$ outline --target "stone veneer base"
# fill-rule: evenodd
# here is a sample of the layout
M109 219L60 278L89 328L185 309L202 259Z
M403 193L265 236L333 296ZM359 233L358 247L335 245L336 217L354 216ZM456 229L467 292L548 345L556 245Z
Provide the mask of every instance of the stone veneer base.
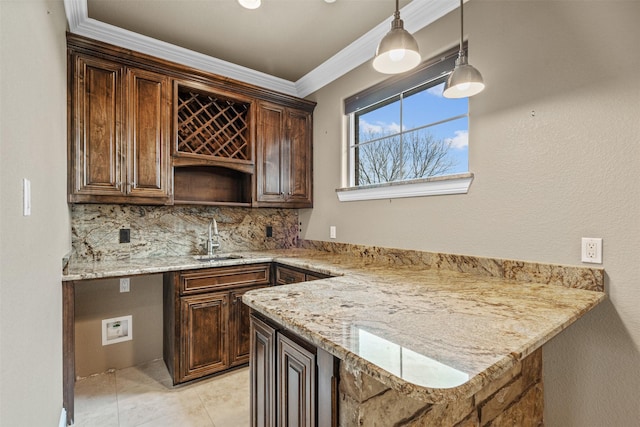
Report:
M372 377L362 372L350 372L341 364L339 386L339 425L343 427L392 426L458 426L462 427L481 426L509 426L530 427L543 425L543 412L542 349L539 349L518 363L498 379L469 398L453 402L440 404L429 404L409 397L384 385Z

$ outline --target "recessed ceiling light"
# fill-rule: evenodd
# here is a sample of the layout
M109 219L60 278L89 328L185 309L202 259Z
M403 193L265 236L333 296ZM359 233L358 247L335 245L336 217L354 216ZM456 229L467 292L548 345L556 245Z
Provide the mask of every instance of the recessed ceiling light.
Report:
M255 9L259 8L261 4L261 0L238 0L238 3L245 8L250 9Z

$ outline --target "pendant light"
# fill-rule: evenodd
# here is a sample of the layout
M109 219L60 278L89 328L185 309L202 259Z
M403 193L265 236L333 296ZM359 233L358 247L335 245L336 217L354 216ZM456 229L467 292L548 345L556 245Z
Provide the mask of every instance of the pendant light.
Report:
M456 60L454 69L449 76L444 86L443 96L447 98L461 98L473 96L482 91L485 87L482 76L478 70L469 64L463 48L463 0L460 0L460 49Z
M387 74L398 74L409 70L415 67L420 63L421 59L417 42L412 35L403 28L403 22L400 17L398 0L396 0L396 8L391 26L391 30L385 35L378 45L373 63L373 67L379 72Z
M261 0L238 0L238 3L242 6L247 9L255 9L259 8L261 4Z

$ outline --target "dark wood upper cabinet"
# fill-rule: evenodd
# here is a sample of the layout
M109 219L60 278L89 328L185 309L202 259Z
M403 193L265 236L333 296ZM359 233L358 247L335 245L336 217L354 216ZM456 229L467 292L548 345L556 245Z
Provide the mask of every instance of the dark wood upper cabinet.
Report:
M128 166L129 185L128 192L129 196L144 198L154 198L160 201L169 202L170 186L171 185L169 148L170 126L169 79L165 76L147 71L127 68L127 89L126 93L129 104L128 112L129 116L127 121L129 134L127 139L128 145L127 155L129 159Z
M148 71L127 67L119 63L83 54L73 54L70 58L70 69L72 73L69 98L71 120L69 144L69 201L76 202L165 204L170 203L169 131L170 127L169 80L166 76Z
M312 114L315 103L83 37L67 33L69 68L68 92L69 138L68 161L68 193L70 203L187 204L297 208L312 207Z
M312 117L311 112L301 109L290 108L275 104L263 102L259 104L256 146L256 181L255 200L257 206L303 208L312 206Z
M254 131L254 99L206 85L184 80L174 80L174 143L172 149L175 165L205 165L222 166L248 173L253 173L254 167L253 151Z
M72 57L69 69L74 71L69 89L72 123L69 152L69 191L71 201L83 201L94 195L111 196L123 196L122 185L124 172L122 161L122 125L124 112L123 103L123 79L124 69L122 65L95 58L77 55Z

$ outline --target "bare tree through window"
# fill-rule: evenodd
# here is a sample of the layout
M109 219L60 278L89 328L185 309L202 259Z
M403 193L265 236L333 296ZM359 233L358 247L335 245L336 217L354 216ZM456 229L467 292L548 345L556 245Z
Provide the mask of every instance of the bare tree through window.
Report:
M415 179L446 174L456 166L456 161L448 154L452 148L452 141L436 137L426 129L399 134L388 134L376 133L370 130L365 135L361 135L361 140L373 142L360 143L356 152L356 185L365 185Z

